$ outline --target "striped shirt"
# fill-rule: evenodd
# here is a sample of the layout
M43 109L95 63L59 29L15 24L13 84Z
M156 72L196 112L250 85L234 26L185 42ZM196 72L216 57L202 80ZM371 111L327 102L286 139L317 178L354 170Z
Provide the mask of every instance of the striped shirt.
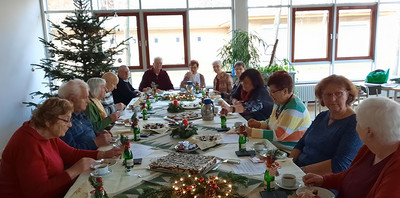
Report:
M252 137L268 139L268 140L273 141L298 142L304 134L312 122L307 109L300 99L297 97L295 97L285 106L278 118L276 118L276 111L282 106L275 102L270 118L265 122L261 122L261 128L265 128L269 125L272 130L256 129L252 129Z

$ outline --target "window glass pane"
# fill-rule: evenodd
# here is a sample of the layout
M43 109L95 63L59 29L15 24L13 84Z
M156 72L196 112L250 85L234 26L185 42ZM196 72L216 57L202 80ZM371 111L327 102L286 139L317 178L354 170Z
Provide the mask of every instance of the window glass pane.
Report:
M67 16L73 16L73 13L53 13L47 15L49 20L53 23L57 25L60 25L61 28L65 28L67 26L64 24L62 24L62 20L63 22ZM58 30L49 26L51 25L48 23L45 24L48 25L49 25L48 29L49 33L57 36L59 35L57 31ZM50 40L57 46L62 46L67 47L63 45L62 45L60 41L58 40L54 40L53 37L54 36L48 35Z
M152 64L155 57L161 56L163 59L163 65L169 65L184 64L185 62L183 30L183 15L166 15L158 16L147 16L148 30L148 42L150 58L150 64ZM178 42L176 38L180 38Z
M231 19L232 17L231 10L189 10L190 32L190 45L191 59L196 59L199 63L199 73L203 74L205 78L207 86L212 86L211 82L212 83L215 76L211 63L215 60L220 59L217 54L219 49L231 39ZM180 80L182 80L184 76L180 76Z
M338 50L337 57L350 57L365 56L369 56L370 47L371 39L371 9L347 9L345 10L339 10L339 16L338 39Z
M139 9L139 0L93 0L93 9L104 10L127 9Z
M353 62L349 63L335 63L334 68L334 73L338 75L342 75L351 80L364 80L367 78L366 77L371 70L371 62Z
M329 17L329 10L316 10L314 11L297 11L295 17L295 49L294 58L297 59L325 58L327 58L327 52L328 38L327 40Z
M103 45L103 49L107 49L112 47L116 47L116 45L130 37L132 37L129 42L122 54L115 56L116 61L115 66L125 65L130 66L139 66L140 64L139 56L138 39L137 16L120 16L116 17L109 17L107 21L104 23L104 27L108 30L118 25L111 34L104 38L106 42Z
M326 77L329 76L329 70L330 64L311 64L309 65L295 65L294 67L297 72L296 74L297 82L301 83L302 82L317 82Z
M186 0L143 0L141 1L142 5L142 9L157 9L174 8L186 8Z
M75 8L74 4L72 3L75 1L71 0L47 0L47 6L49 11L60 10L74 10ZM46 1L43 2L46 3ZM45 6L44 6L45 8L47 7Z
M196 8L213 7L230 7L231 5L231 0L189 0L189 7L192 8Z
M288 27L287 22L288 12L288 8L284 7L285 8L257 8L249 9L249 31L255 33L265 41L268 45L267 51L261 51L264 49L260 46L260 52L263 52L262 56L260 58L261 62L261 66L267 66L269 63L273 48L276 38L280 39L279 40L275 54L275 58L280 60L288 58L287 50L287 45ZM278 33L278 37L276 37L276 33Z
M376 57L376 67L382 69L386 70L390 67L390 74L393 76L399 76L400 50L399 52L400 46L400 4L381 4L379 11L379 21L377 29L377 43L376 48L377 52Z
M318 4L327 4L334 3L335 0L292 0L292 5L303 5Z
M267 0L269 1L263 0L248 0L248 7L266 6L270 6L275 5L273 6L280 5L288 5L289 1L290 0Z

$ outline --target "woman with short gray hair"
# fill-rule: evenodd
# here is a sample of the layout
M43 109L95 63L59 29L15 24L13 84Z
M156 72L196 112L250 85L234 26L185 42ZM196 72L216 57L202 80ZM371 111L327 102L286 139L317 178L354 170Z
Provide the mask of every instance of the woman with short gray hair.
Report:
M89 118L93 126L96 133L103 131L104 129L108 129L111 123L115 122L119 118L120 114L119 112L115 112L107 116L107 114L102 104L101 105L101 100L105 98L106 92L106 82L104 79L100 78L92 78L87 81L89 88L90 102L85 111L85 113Z
M349 169L339 173L321 176L314 174L308 174L302 178L306 185L321 186L326 188L339 189L339 197L398 197L400 193L400 188L398 188L400 173L400 105L396 102L390 99L382 97L370 98L363 101L358 108L357 113L357 132L364 145L359 151Z

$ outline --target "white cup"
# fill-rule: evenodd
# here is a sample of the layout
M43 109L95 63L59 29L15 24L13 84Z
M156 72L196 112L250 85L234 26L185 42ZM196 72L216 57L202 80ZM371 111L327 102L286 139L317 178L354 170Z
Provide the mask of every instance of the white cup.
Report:
M257 142L255 143L254 144L254 148L256 151L260 151L264 149L265 147L263 143L261 142Z
M98 164L94 166L94 170L95 168L94 173L97 175L103 175L108 173L109 169L108 170L108 165L106 164Z
M281 182L283 186L292 187L296 185L296 176L292 174L283 174L281 178Z
M218 114L219 112L219 107L215 106L214 107L214 114Z

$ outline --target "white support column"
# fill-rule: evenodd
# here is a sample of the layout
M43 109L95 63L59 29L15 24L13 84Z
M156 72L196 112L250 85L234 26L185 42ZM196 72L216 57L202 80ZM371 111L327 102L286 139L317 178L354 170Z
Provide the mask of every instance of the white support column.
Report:
M248 31L248 15L247 0L234 0L234 9L235 7L234 14L234 18L233 22L236 23L232 26L236 29L239 29L244 31Z

